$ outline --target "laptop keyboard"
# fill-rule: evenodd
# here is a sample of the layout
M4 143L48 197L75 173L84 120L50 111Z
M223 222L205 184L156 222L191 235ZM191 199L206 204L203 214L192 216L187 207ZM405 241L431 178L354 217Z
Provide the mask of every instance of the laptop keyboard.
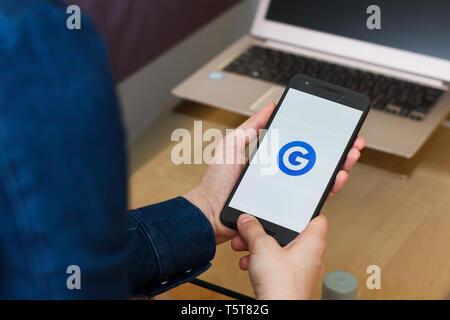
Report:
M247 76L275 83L286 86L291 78L297 74L302 74L338 85L346 88L364 93L371 98L371 108L419 121L424 119L443 91L438 89L428 87L397 79L387 77L382 75L343 66L285 52L258 46L251 46L250 48L225 67L225 71Z

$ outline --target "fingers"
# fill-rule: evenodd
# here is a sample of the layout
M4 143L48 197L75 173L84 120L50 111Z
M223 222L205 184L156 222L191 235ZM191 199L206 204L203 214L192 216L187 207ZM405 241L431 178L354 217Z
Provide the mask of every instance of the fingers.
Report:
M335 182L330 192L329 197L333 197L333 196L341 191L344 185L348 178L348 174L347 172L351 170L358 160L361 155L360 151L365 147L365 142L364 137L358 136L353 146L350 150L344 163L341 171L339 171L336 177Z
M358 149L360 152L366 145L365 139L361 136L358 136L355 141L353 147L354 148Z
M266 125L276 106L273 102L267 105L248 119L238 127L238 129L247 130L251 129L254 130L258 131L259 129L263 129Z
M341 171L339 171L336 177L335 182L330 192L329 197L333 197L333 196L341 191L344 185L348 178L348 174L347 172L351 170L361 156L361 151L365 146L365 142L364 137L358 136L353 146L350 150L344 163Z
M339 171L336 177L335 182L330 192L329 196L333 196L341 191L345 184L348 179L348 174L346 171L340 170L342 171Z
M234 251L248 251L248 246L246 242L239 236L235 236L231 241L231 246Z
M241 237L244 242L248 244L248 249L251 253L261 249L261 248L273 245L274 239L267 235L262 226L256 218L250 215L246 214L242 214L239 218L237 224L238 230Z
M364 138L360 136L358 136L355 140L355 141L351 149L348 154L345 162L343 166L343 170L348 171L350 171L355 164L359 158L361 154L360 151L365 147L366 143Z
M356 163L359 158L361 154L359 150L357 148L353 147L354 148L351 148L348 154L343 166L343 170L348 171L350 171Z
M248 270L250 260L250 256L248 255L241 257L239 261L239 266L241 270L246 271Z

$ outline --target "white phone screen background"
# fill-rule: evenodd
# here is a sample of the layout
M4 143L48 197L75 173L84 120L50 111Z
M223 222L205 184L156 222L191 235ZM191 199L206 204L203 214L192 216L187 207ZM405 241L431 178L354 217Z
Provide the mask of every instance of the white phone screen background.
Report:
M269 165L257 162L259 149L253 158L233 197L230 202L229 206L242 211L295 231L300 232L304 229L310 220L341 156L362 114L362 111L300 91L290 88L287 93L282 104L274 118L266 135L263 140L270 135L271 130L278 129L280 148L292 141L302 141L307 143L314 149L316 157L314 166L304 174L296 176L289 175L280 170L278 166L278 151L271 155L270 159L277 168L276 173L270 175L262 174L263 168Z

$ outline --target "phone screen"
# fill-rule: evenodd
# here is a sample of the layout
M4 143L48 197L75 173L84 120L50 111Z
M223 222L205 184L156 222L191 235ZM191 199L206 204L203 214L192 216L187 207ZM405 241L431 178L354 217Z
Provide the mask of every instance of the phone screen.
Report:
M289 88L268 130L260 142L260 146L254 154L246 171L229 202L229 206L297 232L301 232L310 221L349 141L363 113L363 111L291 88Z

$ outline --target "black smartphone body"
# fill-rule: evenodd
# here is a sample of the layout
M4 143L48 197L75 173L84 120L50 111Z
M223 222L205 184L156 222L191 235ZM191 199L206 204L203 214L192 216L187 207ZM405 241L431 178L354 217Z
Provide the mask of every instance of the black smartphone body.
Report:
M348 153L354 142L370 108L369 98L363 94L322 81L298 74L291 79L268 123L264 135L259 138L258 145L250 158L229 197L221 213L221 220L224 225L236 229L237 218L243 213L248 213L258 218L267 233L272 236L282 245L286 245L304 229L311 219L318 215L334 183L337 174L342 167Z

